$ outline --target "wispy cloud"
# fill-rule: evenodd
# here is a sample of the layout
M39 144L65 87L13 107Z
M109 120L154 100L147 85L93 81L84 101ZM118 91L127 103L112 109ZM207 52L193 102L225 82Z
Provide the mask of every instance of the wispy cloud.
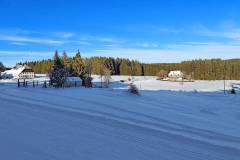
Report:
M119 57L134 59L142 61L140 62L157 63L163 63L180 62L180 61L196 59L201 58L205 59L206 58L221 58L225 59L236 58L240 58L239 54L240 52L240 45L226 44L215 43L213 42L204 44L200 42L199 41L199 45L197 42L190 44L169 44L162 48L153 49L145 48L147 49L131 48L110 48L101 50L97 50L86 53L85 54L85 55L92 56L104 56Z
M0 35L0 40L3 41L15 42L16 44L16 42L25 43L29 43L42 44L55 45L59 45L65 43L64 41L58 40L49 39L41 38L36 38L23 36L7 35Z
M90 41L100 42L105 43L116 43L114 44L118 43L122 43L126 41L122 39L112 38L114 37L110 37L104 36L106 37L100 36L95 36L87 34L83 35L81 35L79 36L81 40Z
M159 34L163 34L161 33L167 34L165 33L170 34L174 34L182 32L182 28L173 26L163 26L159 25L143 24L139 24L137 25L130 25L125 27L125 30L132 33L144 33Z
M10 44L18 46L24 46L29 45L27 43L17 42L11 42Z
M138 48L122 47L120 48L116 46L108 46L104 49L93 49L86 51L81 52L84 57L97 56L102 56L117 57L128 58L141 61L147 63L170 63L201 58L205 59L206 58L220 58L225 59L236 58L240 58L239 54L240 52L240 45L233 43L226 44L213 42L208 42L204 43L200 42L185 42L187 43L174 44L170 44L166 45L161 48ZM3 62L9 66L13 66L16 62L30 60L36 60L43 59L52 58L53 54L53 51L48 52L46 51L35 51L31 52L27 51L16 51L6 50L4 51L0 51L0 58ZM76 53L70 52L66 51L71 57Z
M179 33L182 31L178 28L174 27L160 27L156 26L152 29L154 29L158 32L171 33Z
M240 39L240 27L233 25L227 24L225 23L224 25L222 24L217 27L213 29L207 27L203 25L199 25L194 27L193 29L193 33L198 35L210 37L225 38L239 41Z
M145 42L143 43L136 43L135 46L145 48L156 48L160 46L156 43L153 43Z
M52 56L53 54L53 52L39 51L20 51L4 50L0 50L0 58L9 57L19 57L34 56L32 57L37 56Z
M21 28L0 28L0 33L4 34L2 33L9 35L29 35L36 34L40 34L40 32L32 30L25 29Z
M152 38L144 39L135 37L135 38L109 36L99 35L84 34L65 31L45 32L31 31L19 29L16 29L12 32L3 32L0 28L0 41L8 42L9 44L17 46L29 45L29 47L33 48L37 51L30 53L36 59L46 58L51 58L55 49L55 48L62 49L68 49L72 50L79 46L83 48L82 52L84 56L105 56L129 58L151 63L152 62L158 63L161 62L176 62L200 58L240 58L239 54L240 52L240 28L238 28L236 24L225 23L227 24L217 26L217 29L211 28L201 25L196 26L191 29L187 29L181 28L176 30L170 27L159 27L157 31L162 32L172 33L176 36L181 35L176 33L188 34L188 41L185 39L177 40L173 42L158 40L156 36ZM0 51L0 56L1 60L14 62L25 60L29 58L29 52L21 51L9 51ZM51 52L38 52L39 46L48 45L43 50L51 50ZM37 47L34 48L32 44L37 44ZM11 57L8 59L5 57ZM200 39L201 41L196 41Z
M4 63L7 67L13 67L18 62L22 62L35 60L46 59L51 58L53 54L53 52L37 51L32 52L26 51L16 51L4 50L0 50L0 61Z
M124 40L106 36L95 36L88 34L84 34L69 32L55 31L57 32L44 32L27 30L16 28L12 29L0 29L0 41L5 41L10 43L8 44L17 45L22 45L33 44L42 45L55 46L66 45L70 46L83 45L90 45L94 44L105 45L116 45L124 42Z
M53 33L53 35L60 38L64 38L68 39L73 37L77 35L76 34L71 32L55 32L57 33Z

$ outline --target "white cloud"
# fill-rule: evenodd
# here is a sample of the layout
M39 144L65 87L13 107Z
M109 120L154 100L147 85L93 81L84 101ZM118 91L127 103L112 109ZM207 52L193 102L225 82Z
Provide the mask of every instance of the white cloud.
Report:
M87 46L92 45L92 43L87 41L79 40L71 40L73 41L68 41L68 43L74 43L82 45L86 45Z
M28 36L24 36L8 35L1 35L0 33L0 41L7 41L11 43L9 44L18 45L28 45L29 43L33 44L46 45L52 45L57 46L65 44L70 44L87 45L91 45L92 43L87 41L81 40L76 40L62 39L58 39L42 38L37 38ZM65 36L67 36L66 34ZM69 36L70 38L70 35Z
M0 28L0 33L3 33L9 35L28 35L35 34L39 34L39 32L37 31L30 30L19 28Z
M234 25L226 24L223 25L223 24L219 26L221 27L214 28L216 29L211 29L206 27L202 25L195 26L193 30L193 33L198 35L210 37L225 38L239 41L240 39L240 27Z
M56 36L60 38L64 38L68 39L74 37L75 35L75 33L67 32L57 32L52 35Z
M53 56L54 52L38 51L18 51L4 50L0 50L0 58L9 57L17 57L30 56L28 55L35 56L51 56L49 55Z
M81 40L90 41L100 42L105 43L122 43L126 41L124 40L122 40L110 37L95 36L91 35L81 35L79 36Z
M157 48L159 45L156 43L151 43L146 42L142 43L136 43L135 46L146 48Z
M15 42L16 44L16 42L29 43L42 44L55 45L59 45L65 43L64 41L58 40L49 39L39 38L35 38L23 36L7 35L0 35L0 40L5 41Z
M18 62L22 62L34 60L38 59L47 59L52 57L54 53L54 52L35 51L31 52L32 51L15 51L5 50L1 50L0 53L0 61L4 63L4 65L9 66L7 67L12 67Z
M120 57L134 59L138 60L142 62L153 63L163 63L180 62L180 61L196 59L203 58L203 59L216 58L228 59L235 58L240 58L240 46L237 45L227 44L207 43L209 44L198 44L200 45L194 44L195 45L189 44L191 45L185 44L177 44L169 45L161 49L150 49L128 48L112 48L101 50L97 50L90 52L85 53L84 55L91 56L103 56Z
M27 43L17 42L11 42L10 44L18 46L24 46L29 45Z
M13 45L28 45L33 44L44 45L57 46L65 44L72 45L90 45L93 44L89 41L80 39L81 36L71 32L43 32L37 31L25 30L20 28L6 29L1 29L0 27L0 41L6 41ZM112 42L113 40L105 38L98 38L99 42L100 41Z
M181 32L181 30L174 27L155 27L155 30L158 32L171 33L177 33Z
M158 25L142 24L138 24L136 25L130 25L125 27L125 31L126 29L127 31L132 33L132 32L136 33L134 32L141 33L149 33L154 34L167 33L174 34L182 32L182 29L178 28L180 27L170 26L162 26Z
M232 44L224 44L212 42L205 43L199 42L187 42L183 44L174 44L168 45L162 48L120 48L109 46L105 49L101 49L88 51L82 51L83 57L98 56L104 56L115 57L128 58L141 61L147 63L171 63L178 62L186 60L198 59L200 58L204 59L215 58L229 59L234 58L240 58L240 45L234 43ZM0 51L0 61L9 66L13 66L16 62L30 60L32 60L28 58L31 57L35 60L52 58L53 54L53 51L49 52L33 51L35 52L25 51L9 51ZM76 53L73 52L68 52L69 55L72 56Z

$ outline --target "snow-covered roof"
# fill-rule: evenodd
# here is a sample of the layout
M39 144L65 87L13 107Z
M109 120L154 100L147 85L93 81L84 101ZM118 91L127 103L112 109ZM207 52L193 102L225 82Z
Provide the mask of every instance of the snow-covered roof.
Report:
M82 81L80 77L67 77L66 81L68 82L72 82L79 81L77 82Z
M182 71L178 70L174 70L176 71L169 71L171 72L167 75L170 77L174 77L183 76L183 75Z
M20 67L16 69L14 68L10 70L8 70L4 72L3 71L3 75L12 75L14 77L18 76L21 72L22 74L22 71L26 68L24 67Z
M8 71L2 72L3 77L5 75L11 75L13 77L18 77L25 69L29 69L29 67L27 66L20 66L16 68L12 68L11 70L6 70Z

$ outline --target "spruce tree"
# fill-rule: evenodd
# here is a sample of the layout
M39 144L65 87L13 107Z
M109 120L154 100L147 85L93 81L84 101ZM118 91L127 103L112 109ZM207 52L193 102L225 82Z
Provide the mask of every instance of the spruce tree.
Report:
M55 70L59 69L64 68L64 66L60 57L58 53L58 51L55 51L54 57L53 60L53 67L52 65L53 70Z
M0 72L6 71L5 70L5 68L2 62L0 62Z
M70 75L71 75L73 71L72 68L72 62L71 57L70 59L65 51L64 50L62 57L62 63L65 69L67 69Z
M67 77L68 77L68 71L65 69L61 59L59 56L57 51L55 51L53 62L52 70L51 71L49 75L50 75L50 80L52 84L54 84L55 87L63 87L64 83L65 82Z
M85 67L83 59L82 60L81 56L79 49L78 51L73 59L73 61L72 65L74 73L82 79L84 79L85 73Z

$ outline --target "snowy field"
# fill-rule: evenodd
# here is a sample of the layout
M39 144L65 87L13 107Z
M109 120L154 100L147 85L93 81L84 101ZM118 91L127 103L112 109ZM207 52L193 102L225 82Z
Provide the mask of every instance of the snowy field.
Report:
M128 76L112 76L112 81L114 82L118 82L121 80L125 80L127 84L133 82L140 90L159 91L157 90L175 91L179 91L198 92L220 92L224 90L224 82L223 80L209 81L203 81L187 82L181 83L183 82L176 82L164 81L156 80L156 77L149 77L151 76L142 77L140 76L130 77L132 80L131 82L127 82L129 77ZM240 81L228 80L225 83L226 90L231 90L232 86L233 85L237 87L240 85ZM113 88L122 88L117 85L117 86L112 85ZM99 80L98 76L94 76L97 82ZM127 87L123 87L123 89L126 88Z
M81 159L88 160L164 160L239 160L240 154L240 94L233 95L223 94L223 81L202 81L190 82L182 84L178 82L164 82L155 80L155 77L135 77L133 81L141 90L139 96L130 95L126 90L128 82L120 83L119 80L127 80L128 76L114 76L112 82L111 87L102 89L98 88L89 89L83 88L71 88L59 89L49 88L45 89L40 87L36 88L17 88L13 81L0 81L0 159L9 160L77 160ZM238 88L239 81L227 81L228 90L233 83ZM98 76L95 76L95 83L99 82Z

